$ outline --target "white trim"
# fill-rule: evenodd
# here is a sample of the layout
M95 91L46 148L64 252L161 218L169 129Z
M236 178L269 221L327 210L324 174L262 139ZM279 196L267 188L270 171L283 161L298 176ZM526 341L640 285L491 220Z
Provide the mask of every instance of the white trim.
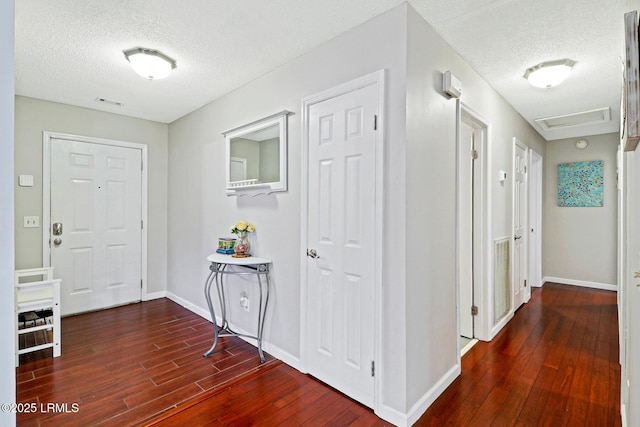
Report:
M605 290L612 291L618 291L618 286L614 284L610 284L597 282L588 281L572 279L556 277L546 276L542 279L543 283L547 282L551 282L560 284L578 286L589 288Z
M148 301L157 299L166 298L167 296L167 291L156 291L158 292L147 293L142 296L142 301Z
M208 309L205 309L167 290L166 294L166 298L167 298L180 305L190 311L204 318L209 321L212 321L210 313ZM222 319L216 319L220 321Z
M268 342L263 340L263 349L272 356L295 369L300 370L300 359L288 352ZM186 309L211 322L211 316L209 310L201 307L171 292L167 291L166 294L166 298L180 305ZM230 326L237 332L249 335L251 333L235 325L230 322ZM257 348L255 339L238 336L246 342ZM221 324L221 319L216 315L217 324ZM205 337L204 340L209 339Z
M142 167L141 180L141 218L144 225L141 231L141 272L142 286L140 294L140 300L153 299L148 292L147 232L148 228L148 220L147 216L148 208L148 148L146 144L135 143L77 135L63 133L43 131L43 210L42 233L42 260L45 267L50 266L49 233L51 226L51 219L50 215L51 205L50 193L51 189L50 175L51 171L50 164L51 158L51 139L57 139L75 141L87 143L141 150Z
M380 70L307 97L303 98L301 109L302 113L301 176L301 229L300 272L300 302L301 306L300 325L300 371L306 373L307 347L306 333L307 323L305 312L307 297L307 262L306 255L308 228L308 177L309 111L311 106L335 97L343 95L368 86L376 85L378 90L377 127L375 147L375 204L374 267L374 287L375 291L374 302L374 358L377 368L377 373L374 378L374 403L373 410L377 413L382 404L382 391L384 387L384 363L382 347L383 313L382 303L383 229L383 216L384 208L383 197L384 171L383 164L386 135L385 117L386 105L386 70Z
M466 344L460 351L461 356L463 356L469 351L473 348L474 345L478 343L478 339L474 338Z
M510 310L506 315L501 318L499 322L494 325L490 330L487 341L491 341L500 331L514 316L514 310Z
M493 265L493 258L491 226L491 211L492 201L491 181L489 177L491 169L491 144L492 126L489 120L459 99L456 106L456 164L458 163L459 137L463 115L468 117L479 129L484 129L484 136L478 151L479 157L476 164L480 167L480 182L476 188L482 192L476 199L481 200L481 204L477 208L475 213L480 219L474 219L474 228L476 223L480 224L481 259L479 263L483 271L473 275L482 277L479 283L474 283L474 304L478 307L479 313L474 320L474 337L484 341L489 341L493 307L491 294L493 279L493 270L487 266ZM458 267L459 249L456 243L456 310L459 311L459 287ZM458 199L456 195L456 242L458 242L459 225L458 220ZM460 336L459 312L456 315L457 326L456 333ZM459 187L458 176L456 172L456 192ZM456 353L460 355L460 347ZM458 363L460 363L460 356L458 356Z
M407 414L407 426L413 425L446 389L461 373L461 364L456 364L444 375L440 379L437 383L414 404L409 410Z

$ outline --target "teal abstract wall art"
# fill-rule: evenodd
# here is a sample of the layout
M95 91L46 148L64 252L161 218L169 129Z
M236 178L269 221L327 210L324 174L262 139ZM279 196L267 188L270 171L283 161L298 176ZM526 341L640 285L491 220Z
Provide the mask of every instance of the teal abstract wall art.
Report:
M603 207L603 191L604 161L591 161L589 162L583 162L563 163L558 165L558 205L569 207Z

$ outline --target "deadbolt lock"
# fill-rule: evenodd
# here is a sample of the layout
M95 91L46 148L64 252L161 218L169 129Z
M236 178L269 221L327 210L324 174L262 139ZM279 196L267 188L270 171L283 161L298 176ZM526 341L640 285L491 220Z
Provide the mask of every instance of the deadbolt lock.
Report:
M52 226L52 234L56 236L62 235L63 232L62 223L54 223Z

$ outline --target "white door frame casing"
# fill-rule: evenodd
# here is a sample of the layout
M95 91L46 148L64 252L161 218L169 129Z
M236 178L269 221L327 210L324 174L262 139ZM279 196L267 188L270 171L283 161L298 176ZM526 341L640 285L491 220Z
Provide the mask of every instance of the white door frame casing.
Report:
M381 394L383 381L382 374L383 370L382 345L382 292L383 206L383 165L385 138L385 70L380 70L313 95L305 97L302 101L301 191L301 248L300 252L301 282L300 296L301 300L300 333L300 371L308 373L308 363L306 331L307 326L306 309L308 291L307 270L308 227L309 177L308 151L309 137L309 114L311 106L365 87L376 85L378 94L378 107L377 130L375 134L375 193L374 268L374 338L374 357L376 368L376 374L374 378L374 412L378 409L382 403Z
M473 186L480 193L473 196L478 202L474 209L474 233L479 233L478 237L473 239L481 244L479 246L480 256L476 265L480 271L474 271L474 277L480 280L474 280L474 303L478 308L478 314L474 319L474 334L476 338L485 341L492 340L491 327L491 320L493 316L492 293L492 284L493 270L487 267L492 265L493 257L491 247L491 188L488 173L491 169L491 124L489 120L458 99L456 106L457 113L456 126L456 158L459 159L461 124L463 120L472 124L474 128L482 130L483 137L477 143L478 158L474 166L479 169L480 181ZM456 247L456 302L457 334L460 335L460 312L459 247ZM456 231L456 241L459 242L459 200L457 200ZM456 188L460 189L459 174L456 174ZM457 351L458 358L460 358L460 347Z
M147 269L147 231L148 177L147 166L148 148L146 144L142 144L84 136L63 133L43 131L43 197L42 244L42 254L43 266L48 267L51 261L50 256L50 240L51 216L51 139L58 139L74 141L93 144L100 144L110 146L141 150L142 164L142 174L141 181L142 185L141 194L141 210L143 225L141 232L142 236L141 249L141 275L142 279L141 296L142 300L153 299L148 296Z

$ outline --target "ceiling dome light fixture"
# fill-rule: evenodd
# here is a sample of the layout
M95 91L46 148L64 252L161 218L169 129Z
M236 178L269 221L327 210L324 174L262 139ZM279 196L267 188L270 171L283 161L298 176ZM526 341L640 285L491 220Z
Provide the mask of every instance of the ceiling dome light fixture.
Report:
M527 79L531 85L540 88L549 88L557 85L563 82L569 74L576 62L569 59L561 59L563 60L550 61L541 63L527 69L523 77Z
M580 149L584 149L587 148L588 144L588 141L585 139L578 139L575 143L576 148Z
M141 76L146 78L155 80L167 77L176 66L176 61L160 51L141 47L137 47L123 51L125 57L130 63L135 72Z

